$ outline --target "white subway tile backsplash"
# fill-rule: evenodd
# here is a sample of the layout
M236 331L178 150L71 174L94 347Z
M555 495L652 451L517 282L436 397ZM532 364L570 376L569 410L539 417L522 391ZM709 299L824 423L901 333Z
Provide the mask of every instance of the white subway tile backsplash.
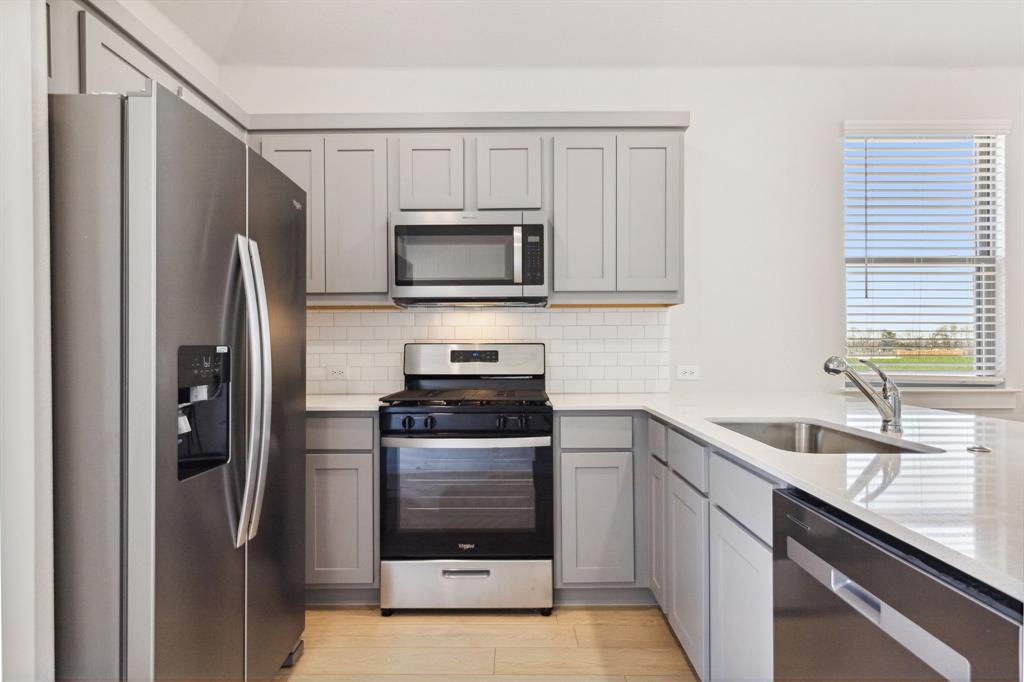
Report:
M670 385L667 321L667 312L656 310L579 309L569 311L460 309L429 311L310 311L307 316L307 393L360 393L383 394L399 390L404 377L402 363L405 343L420 341L537 341L547 345L547 388L550 393L576 392L668 392ZM345 380L328 380L328 371L334 367L345 370Z

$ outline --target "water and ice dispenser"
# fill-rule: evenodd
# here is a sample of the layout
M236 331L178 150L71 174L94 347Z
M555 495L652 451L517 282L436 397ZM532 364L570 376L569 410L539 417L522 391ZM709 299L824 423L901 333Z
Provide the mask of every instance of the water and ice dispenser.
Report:
M178 409L177 414L178 480L184 480L229 462L230 449L230 382L231 352L228 346L180 346L178 352Z

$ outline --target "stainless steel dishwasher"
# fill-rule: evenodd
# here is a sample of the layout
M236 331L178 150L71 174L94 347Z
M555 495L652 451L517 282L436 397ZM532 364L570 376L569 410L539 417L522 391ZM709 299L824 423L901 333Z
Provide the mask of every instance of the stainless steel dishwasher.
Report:
M773 511L774 657L775 680L856 680L860 682L884 680L1021 681L1021 603L977 584L965 576L915 552L912 548L884 535L796 490L775 491Z

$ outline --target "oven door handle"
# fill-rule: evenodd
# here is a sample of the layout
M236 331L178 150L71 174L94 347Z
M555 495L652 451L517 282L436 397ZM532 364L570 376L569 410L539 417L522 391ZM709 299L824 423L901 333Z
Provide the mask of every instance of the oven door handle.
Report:
M522 226L513 226L513 284L522 284L523 280L523 249Z
M553 445L551 436L519 437L479 438L425 438L394 436L381 437L381 447L431 449L488 449L511 448L545 447Z

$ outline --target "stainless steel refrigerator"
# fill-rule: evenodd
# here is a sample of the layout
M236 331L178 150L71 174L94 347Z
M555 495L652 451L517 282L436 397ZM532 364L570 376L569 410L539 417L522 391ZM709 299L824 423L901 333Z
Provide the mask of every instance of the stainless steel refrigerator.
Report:
M239 140L167 90L158 87L140 95L55 95L50 98L54 411L56 662L59 679L117 680L270 680L302 643L304 558L305 192Z

